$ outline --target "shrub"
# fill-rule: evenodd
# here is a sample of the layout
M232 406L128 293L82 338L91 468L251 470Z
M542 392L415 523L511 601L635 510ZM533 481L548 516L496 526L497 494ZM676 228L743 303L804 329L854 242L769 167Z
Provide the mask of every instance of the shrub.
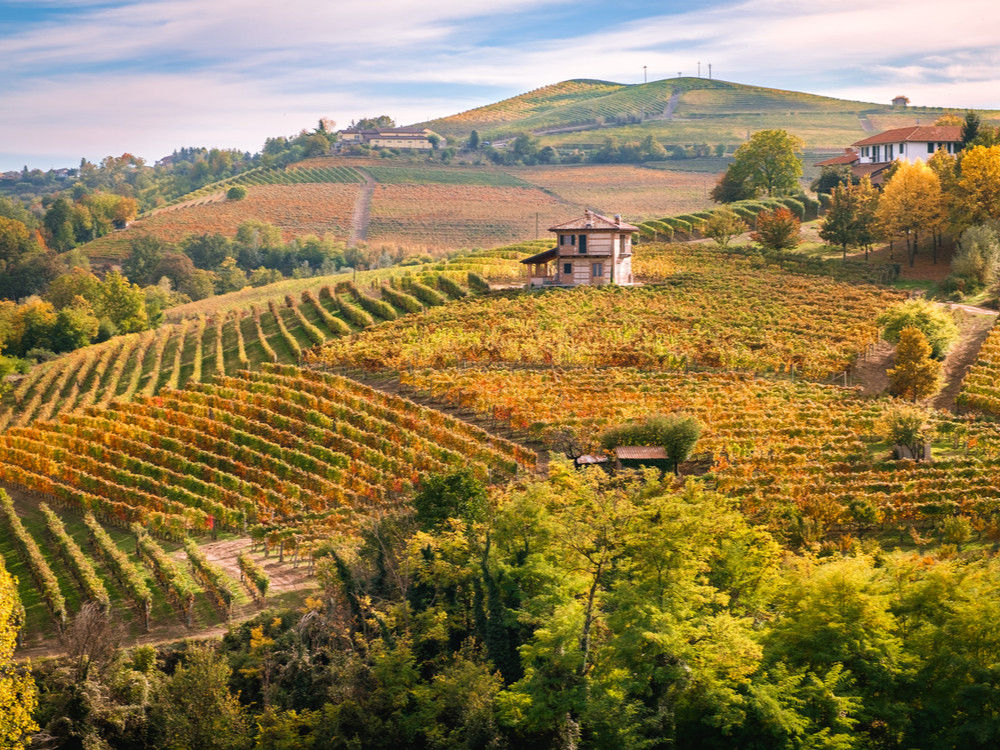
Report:
M914 327L921 331L931 348L932 357L939 360L943 358L958 336L958 329L950 313L923 299L912 299L899 304L881 314L877 319L877 324L883 327L883 338L893 344L899 344L902 330L908 327Z
M800 220L787 208L783 207L772 211L763 211L757 215L756 230L751 233L751 239L760 244L767 249L778 251L794 248L800 241Z
M243 200L247 195L247 191L245 187L238 185L236 185L229 188L226 194L227 199L235 201Z

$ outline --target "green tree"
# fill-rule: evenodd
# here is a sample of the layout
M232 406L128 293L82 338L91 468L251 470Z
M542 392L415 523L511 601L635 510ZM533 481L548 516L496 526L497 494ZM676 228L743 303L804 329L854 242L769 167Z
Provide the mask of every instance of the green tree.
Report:
M727 209L721 209L713 212L712 216L706 221L703 232L708 237L714 240L719 247L727 247L732 239L749 230L746 223L735 213Z
M890 383L890 392L915 402L932 396L940 389L942 382L942 364L931 357L931 347L922 331L915 327L908 327L901 330L895 356L895 367L887 371Z
M848 247L858 243L859 227L859 204L857 194L846 186L842 184L833 189L829 206L818 234L826 242L841 246L845 261Z
M980 285L987 286L996 282L1000 271L1000 235L991 225L979 224L967 228L959 238L959 247L952 259L952 269L955 274L973 279Z
M235 750L250 747L249 730L246 719L237 699L229 691L228 682L231 671L223 656L218 655L208 646L190 645L185 654L184 662L178 666L165 684L167 700L163 707L168 747L183 750L202 748L209 750Z
M917 407L906 405L897 405L888 411L883 417L879 425L882 438L891 445L901 445L907 447L913 456L918 457L923 455L922 446L933 438L933 427L925 410Z
M122 270L125 276L132 282L140 286L146 286L157 283L160 278L156 276L157 268L169 246L158 238L152 235L142 235L131 240L129 256L122 265Z
M130 333L148 329L148 320L145 304L145 297L141 289L136 285L131 283L117 271L112 270L104 278L100 295L95 311L100 317L108 319L120 333Z
M752 240L771 250L780 251L796 247L801 240L801 223L798 217L787 208L782 207L773 211L763 211L759 213L756 222L756 228L750 235Z
M37 703L37 690L28 668L14 662L14 652L18 633L24 623L25 613L17 592L16 581L6 570L2 557L0 557L0 750L12 750L25 747L29 742L29 734L38 729L32 716Z
M62 252L73 248L76 244L76 232L74 226L74 208L72 203L64 198L57 198L49 207L45 214L43 222L48 234L48 241L50 246L57 251Z
M227 190L226 196L228 200L235 201L243 200L247 196L247 192L246 188L240 185L234 185Z
M921 331L931 346L932 356L936 359L943 359L951 345L957 340L959 333L952 314L929 301L921 298L916 298L898 304L879 315L876 321L882 328L882 337L891 343L898 344L901 338L901 333L904 328L915 327Z
M982 122L980 115L972 110L968 110L965 115L960 136L961 138L959 147L961 151L965 149L977 138Z
M468 149L474 151L479 149L481 141L480 136L477 130L473 129L470 134L467 144Z
M446 475L432 474L424 478L417 493L414 497L413 504L420 527L429 530L440 526L452 517L471 522L485 519L488 503L486 488L470 469L465 468Z
M745 183L751 187L756 195L780 196L799 192L798 181L802 174L802 162L800 157L803 151L803 141L783 130L763 130L756 133L736 150L733 162L726 171L744 178Z
M720 177L711 192L711 199L717 203L730 203L750 199L756 197L756 192L750 183L746 174L740 171L732 163Z
M860 179L853 175L848 165L837 165L833 166L825 166L821 168L821 174L810 184L810 188L815 192L821 194L831 194L836 187L842 185L849 185L859 183Z

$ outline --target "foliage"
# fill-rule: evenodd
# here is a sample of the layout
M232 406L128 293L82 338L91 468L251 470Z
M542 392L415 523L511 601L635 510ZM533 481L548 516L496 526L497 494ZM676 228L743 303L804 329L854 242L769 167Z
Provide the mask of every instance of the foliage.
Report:
M436 474L425 477L413 499L413 504L418 524L426 530L438 528L450 519L455 518L470 523L485 519L487 508L487 487L467 467L446 475Z
M853 175L849 165L829 165L821 167L821 174L810 185L810 189L819 194L831 194L837 186L858 184L861 180Z
M18 633L24 623L24 610L17 593L17 580L7 572L2 557L0 557L0 748L12 750L26 746L30 734L38 728L32 716L37 703L37 690L28 666L18 666L14 660L14 652Z
M818 235L825 241L842 246L845 259L849 246L863 245L867 251L876 238L878 229L876 219L879 194L867 177L855 184L838 185L832 192L830 203Z
M891 393L916 401L930 397L940 389L943 381L941 363L931 358L932 349L923 332L918 327L904 327L900 332L895 357L895 367L888 370Z
M955 275L974 279L979 285L988 286L996 282L1000 273L1000 235L993 224L977 224L965 229L959 239L959 247L952 257L952 270Z
M919 161L914 163L899 162L896 171L884 187L876 214L880 225L888 237L901 237L906 239L911 265L919 244L920 233L934 234L942 231L947 221L947 206L938 175L923 162Z
M723 209L713 212L711 217L705 222L703 234L714 240L719 247L727 247L733 238L747 231L747 225L738 215L731 211Z
M801 139L782 130L762 130L753 134L749 140L737 149L724 179L736 185L744 185L751 194L747 197L766 195L770 197L791 194L799 191L798 180L802 173L802 163L800 157L803 147Z
M937 360L943 359L951 345L957 340L959 333L952 315L944 309L925 299L917 298L897 304L878 316L877 323L883 328L882 338L896 345L900 342L902 329L914 326L922 332L931 348L931 355Z
M241 185L235 185L229 188L226 193L226 198L229 200L236 201L243 200L247 195L247 189Z
M899 445L906 446L913 456L923 456L922 446L933 437L934 431L925 411L905 404L893 406L883 417L879 426L885 441L892 445Z
M752 240L760 244L767 249L777 251L795 248L801 241L801 222L788 208L780 208L772 211L762 211L757 217L755 230L750 235Z
M600 437L601 446L606 450L610 451L619 446L662 446L675 474L678 474L678 465L689 457L700 437L702 428L697 419L693 416L681 414L652 416L640 422L618 426L605 431Z
M986 147L977 145L963 152L961 163L961 173L959 187L966 209L972 222L983 222L991 219L1000 221L1000 145Z

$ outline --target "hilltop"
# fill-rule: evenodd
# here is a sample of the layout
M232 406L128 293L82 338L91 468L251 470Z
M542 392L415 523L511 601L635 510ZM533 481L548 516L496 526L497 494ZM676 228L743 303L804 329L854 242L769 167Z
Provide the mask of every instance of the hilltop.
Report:
M588 147L608 136L634 138L650 134L665 142L739 144L749 131L769 127L783 127L803 138L810 149L838 148L862 137L866 133L925 120L953 110L930 107L909 107L904 109L885 104L840 99L813 94L700 78L680 77L641 84L629 84L583 79L565 81L447 117L419 123L447 137L466 139L474 128L484 140L498 141L524 131L540 136L547 145Z

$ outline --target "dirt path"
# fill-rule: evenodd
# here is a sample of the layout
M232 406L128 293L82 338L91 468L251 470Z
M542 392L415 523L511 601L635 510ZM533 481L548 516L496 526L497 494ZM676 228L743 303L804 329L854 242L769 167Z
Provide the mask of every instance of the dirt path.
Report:
M874 348L865 358L858 361L852 369L851 374L852 384L862 387L862 394L866 396L875 396L885 392L888 388L889 382L886 371L892 364L893 355L895 349L893 345L881 339Z
M964 305L947 305L953 309L961 309L964 313L960 325L960 339L945 358L943 370L945 385L932 402L934 407L945 410L954 410L957 396L960 390L966 373L976 360L980 349L998 315L996 311Z
M370 218L371 204L375 187L375 180L366 170L357 168L358 172L364 176L365 182L358 194L352 214L351 230L349 240L349 245L354 246L366 240Z
M671 94L666 107L662 116L662 119L667 120L672 120L676 106L679 100L681 93L680 89L674 89Z

